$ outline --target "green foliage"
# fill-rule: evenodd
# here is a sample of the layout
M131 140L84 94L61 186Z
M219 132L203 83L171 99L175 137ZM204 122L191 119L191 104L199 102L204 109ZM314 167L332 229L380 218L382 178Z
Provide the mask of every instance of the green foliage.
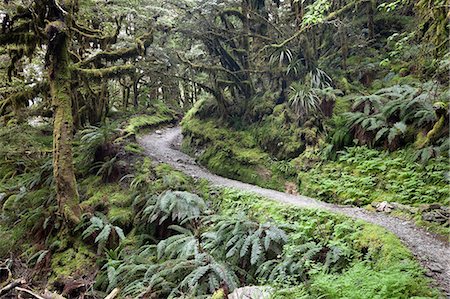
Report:
M432 203L436 202L447 206L449 196L445 174L450 168L440 159L432 160L426 167L412 161L411 153L403 150L392 154L362 147L351 147L341 154L337 162L329 162L322 165L318 165L311 170L300 174L302 182L302 192L316 196L325 201L345 204L364 205L376 201L382 201L397 202L409 204Z
M276 163L263 149L271 153L284 154L294 156L302 150L303 146L299 139L299 133L289 129L289 125L282 125L288 131L279 131L279 125L284 122L282 112L277 118L280 122L268 122L258 127L256 126L251 130L235 130L228 128L222 128L211 120L205 121L195 118L182 121L184 138L182 147L184 151L192 153L200 150L199 162L205 165L212 171L220 175L274 189L283 190L285 181L290 176L277 171L273 172L271 170L276 168Z
M392 298L410 298L418 293L428 297L437 296L431 292L425 293L422 288L426 286L422 283L417 284L416 280L411 278L411 272L407 271L400 265L389 266L383 270L375 271L365 263L358 263L340 275L323 274L316 276L311 287L311 293L320 294L326 298Z
M213 248L213 250L224 250L226 259L238 260L242 263L244 261L248 264L253 265L257 265L267 260L269 256L275 256L281 253L282 248L287 239L286 233L271 223L260 223L250 220L243 212L236 215L222 216L216 221L212 230L207 236L210 240L210 244L208 244L208 248Z
M100 126L89 126L79 132L79 139L75 154L75 161L79 169L83 172L88 172L97 171L97 175L101 175L105 179L110 176L115 166L117 158L116 159L117 151L115 141L119 136L121 131L120 130L117 123L109 121Z
M388 144L390 149L395 149L407 143L408 139L413 139L411 132L430 129L432 124L436 121L435 108L433 108L433 101L443 95L436 84L431 83L424 84L420 89L407 85L397 85L379 90L372 95L356 97L353 106L354 112L345 113L344 116L348 117L348 123L352 128L355 136L361 144L367 144L371 146L378 144Z
M180 191L166 191L155 199L153 198L149 198L142 214L148 216L148 222L157 222L161 223L168 219L180 223L187 219L192 220L198 219L206 209L206 205L203 199L196 195L191 193Z
M50 279L51 282L61 279L66 279L72 275L76 274L85 273L94 267L96 256L86 246L79 242L76 242L72 248L67 249L64 251L55 253L52 257L51 264L52 275Z
M89 222L84 225L88 227L84 229L82 234L82 238L85 239L89 237L95 237L94 243L98 243L98 250L99 252L104 249L107 245L112 243L116 243L121 240L126 239L123 231L120 227L112 225L103 214L97 213L97 215L90 218Z
M137 134L140 130L144 129L153 128L158 126L164 124L170 123L173 119L174 118L170 116L160 115L140 115L131 118L126 128L125 127L125 132L133 134Z
M394 235L386 232L378 227L319 210L306 210L269 201L247 193L225 188L216 199L221 209L230 211L239 210L256 215L262 220L269 218L285 228L289 239L281 256L263 263L258 270L261 281L274 283L276 290L273 298L339 298L343 297L356 298L386 298L393 294L399 298L421 297L438 297L437 293L429 288L427 280L423 278L421 269L410 253ZM298 286L305 280L310 287L305 288ZM368 293L362 293L367 288Z

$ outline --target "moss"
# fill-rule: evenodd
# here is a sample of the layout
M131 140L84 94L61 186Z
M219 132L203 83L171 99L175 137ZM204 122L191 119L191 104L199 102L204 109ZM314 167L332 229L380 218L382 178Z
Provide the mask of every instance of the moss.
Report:
M133 212L131 208L112 207L109 211L107 215L107 217L112 224L123 228L125 227L129 227L132 223L133 219Z
M374 261L373 268L380 270L385 269L394 263L398 263L400 262L406 265L407 263L414 264L412 255L408 249L404 247L399 239L391 233L380 233L380 228L374 225L368 224L364 224L355 241L356 247L361 251L366 251L362 249L367 249L367 259Z
M139 131L143 129L155 127L160 125L169 123L173 121L173 117L169 116L161 115L140 115L134 117L130 119L128 124L124 130L128 133L136 134L140 132Z
M73 247L66 250L62 252L55 253L52 257L51 264L52 274L49 281L57 281L55 280L66 278L70 276L82 275L88 272L87 269L93 268L95 264L96 258L95 254L88 249L85 245L80 242L76 242Z
M103 210L107 209L111 207L130 207L132 200L130 194L127 189L123 189L119 184L115 184L99 185L96 179L88 179L84 181L83 180L83 184L87 184L84 196L87 198L83 201L82 201L80 205L83 210L88 210L92 211Z
M274 298L316 298L410 298L414 296L439 297L438 292L433 290L429 287L429 279L424 276L422 270L411 253L396 236L384 229L361 221L355 221L344 216L320 210L302 208L273 201L249 193L223 187L213 199L213 203L225 214L243 211L259 221L263 222L270 220L280 225L286 225L291 228L290 233L290 241L286 246L296 246L315 240L319 240L325 244L336 244L340 247L350 249L352 257L351 265L342 272L311 271L309 285L306 292L303 288L286 290L286 297L276 292ZM290 297L293 293L297 296Z
M0 259L10 258L12 251L20 251L20 246L23 241L27 239L25 237L27 231L25 227L20 225L16 225L12 227L7 227L1 224L0 225L0 240L2 240L0 243Z
M287 178L277 172L271 172L275 163L268 153L259 147L255 137L257 134L252 130L237 130L232 128L220 126L219 124L212 120L203 121L196 118L189 118L182 121L184 138L182 146L183 151L198 156L198 161L216 174L254 184L278 190L284 190L284 185ZM292 142L288 141L282 144L278 141L274 141L288 151L293 152L297 151L299 144L294 138ZM269 128L273 133L280 131L274 127ZM260 129L259 133L262 137L264 132ZM293 145L292 149L288 146Z
M134 143L129 143L125 145L124 150L129 153L134 154L143 154L145 149L138 144Z
M214 293L211 298L212 299L225 299L226 297L224 290L222 288L220 289L215 292Z

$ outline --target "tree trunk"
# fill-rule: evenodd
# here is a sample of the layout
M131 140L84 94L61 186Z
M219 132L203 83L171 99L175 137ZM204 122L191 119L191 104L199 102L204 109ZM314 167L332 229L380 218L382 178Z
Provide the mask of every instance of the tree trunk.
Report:
M70 83L71 77L69 66L68 41L67 28L64 22L60 21L55 21L48 24L46 30L49 40L47 52L47 63L51 94L54 111L53 150L53 168L59 212L64 218L67 223L72 225L80 222L81 211L79 205L79 198L74 170L72 150L73 121L71 91Z
M139 104L139 82L141 78L140 76L135 76L133 79L133 104L134 108L138 108Z
M367 23L368 29L368 36L369 40L373 40L375 36L374 21L374 17L376 10L376 1L372 0L368 3L368 19Z

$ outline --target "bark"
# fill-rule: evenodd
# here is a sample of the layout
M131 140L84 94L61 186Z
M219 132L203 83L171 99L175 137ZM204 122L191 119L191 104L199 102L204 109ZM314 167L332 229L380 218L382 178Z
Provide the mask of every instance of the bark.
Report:
M368 29L368 37L370 40L374 39L375 35L374 22L374 17L376 10L376 1L372 0L368 3L368 19L367 23Z
M71 90L71 74L69 66L68 39L67 27L63 21L55 21L48 24L46 30L49 40L47 56L47 62L50 90L54 112L53 149L53 168L59 212L68 224L75 224L80 221L81 211L79 205L79 200L73 162L72 147L73 124Z

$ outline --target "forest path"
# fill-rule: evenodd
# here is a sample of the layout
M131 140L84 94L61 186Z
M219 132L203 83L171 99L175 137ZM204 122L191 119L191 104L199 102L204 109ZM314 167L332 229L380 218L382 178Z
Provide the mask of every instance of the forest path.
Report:
M179 150L182 138L181 127L173 127L140 137L138 141L145 149L147 155L159 162L164 162L193 177L206 179L214 185L234 188L255 193L279 202L293 205L304 208L317 208L336 213L340 213L355 219L360 219L373 224L379 225L397 235L416 257L423 267L427 269L427 275L432 277L450 298L450 248L448 243L437 238L430 233L416 226L411 222L392 217L383 213L371 212L361 208L335 205L319 201L309 197L293 195L269 189L262 188L257 186L226 178L213 174L203 167L198 165L193 158Z

